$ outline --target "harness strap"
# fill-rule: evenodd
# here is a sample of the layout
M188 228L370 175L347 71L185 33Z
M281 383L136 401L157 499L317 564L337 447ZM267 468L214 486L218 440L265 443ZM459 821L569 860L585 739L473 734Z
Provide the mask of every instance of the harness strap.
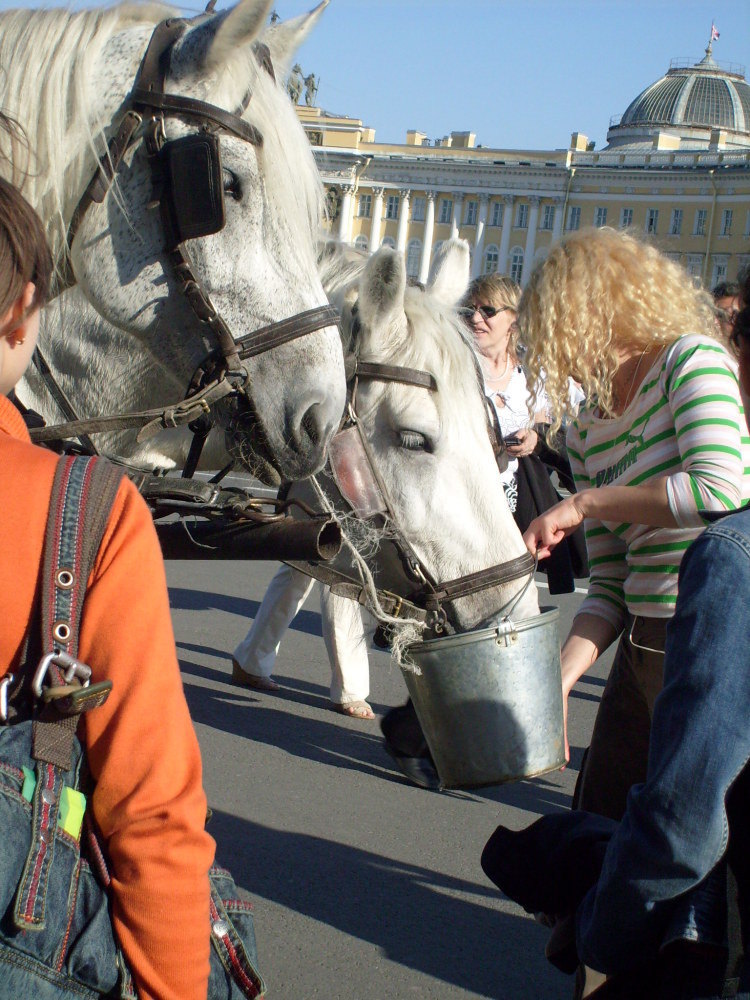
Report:
M289 560L282 560L285 564L328 586L333 594L353 600L365 607L370 607L370 595L361 583L330 567L321 564ZM376 589L376 593L382 609L390 616L397 617L405 614L427 624L428 616L425 610L407 599L387 591Z
M330 304L313 308L282 321L271 323L237 340L238 354L240 359L244 360L328 326L338 326L340 316Z
M438 610L442 601L453 601L491 587L505 584L533 573L535 566L534 556L528 551L514 559L446 582L440 583L435 591L427 594L425 602L428 610Z
M238 116L217 106L191 98L160 92L152 92L138 86L131 91L130 99L137 108L151 108L163 112L168 112L184 117L194 117L204 121L210 121L221 129L228 132L245 141L259 147L263 145L263 138L258 129Z
M29 429L33 443L44 443L74 436L139 427L143 428L138 436L139 442L149 438L160 430L182 426L190 423L209 411L211 404L234 392L234 386L226 378L211 383L199 391L176 404L169 406L104 417L70 421L66 423Z
M404 367L362 361L353 355L348 355L346 359L347 363L346 372L347 380L356 377L374 379L379 381L392 382L410 385L432 391L437 391L437 384L433 375L425 371Z
M78 416L64 391L55 378L50 367L38 346L33 351L32 359L34 364L57 404L68 421L78 422ZM91 454L98 454L97 450L89 436L85 432L77 433L73 430L64 436L76 435L84 448ZM55 435L47 440L59 440L64 435ZM34 433L40 433L45 428L33 428Z

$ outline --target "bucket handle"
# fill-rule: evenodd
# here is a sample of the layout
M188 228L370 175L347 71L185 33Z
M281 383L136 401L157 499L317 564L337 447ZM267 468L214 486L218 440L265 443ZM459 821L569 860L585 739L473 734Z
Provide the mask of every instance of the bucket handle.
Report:
M537 570L539 558L537 553L534 556L534 566L529 575L527 580L517 595L514 596L498 614L498 619L504 623L508 623L513 631L516 628L510 618L512 613L527 591L533 580Z

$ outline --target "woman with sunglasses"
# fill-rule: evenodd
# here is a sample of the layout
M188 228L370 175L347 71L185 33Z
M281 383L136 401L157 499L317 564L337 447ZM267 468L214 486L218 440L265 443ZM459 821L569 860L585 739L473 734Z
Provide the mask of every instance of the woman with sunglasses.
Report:
M511 511L516 512L518 500L518 459L533 453L540 439L532 424L549 423L542 380L538 380L533 406L533 421L529 409L531 402L526 377L518 355L518 330L516 322L521 288L506 276L491 274L474 279L467 292L466 305L462 310L472 332L480 358L486 394L496 411L501 432L507 444L509 459L508 469L503 475L503 486Z
M681 267L625 232L604 228L580 231L555 247L533 273L520 305L519 322L528 351L527 366L532 381L544 370L553 433L569 412L568 379L571 375L582 384L588 403L572 421L566 438L578 492L534 520L524 535L528 548L543 557L571 532L584 523L592 581L561 652L565 702L574 684L616 639L620 641L600 705L580 783L579 807L616 819L622 816L629 787L645 778L652 708L661 688L666 627L676 604L678 571L683 554L705 527L704 514L736 509L750 494L750 449L734 361L715 337L714 309L709 294L696 288Z

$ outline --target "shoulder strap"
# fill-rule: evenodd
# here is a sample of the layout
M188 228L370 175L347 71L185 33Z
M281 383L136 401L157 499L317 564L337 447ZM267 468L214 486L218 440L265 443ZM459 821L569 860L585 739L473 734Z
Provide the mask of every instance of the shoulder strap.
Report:
M87 581L94 563L123 473L102 458L85 456L64 456L59 461L52 490L44 548L41 588L41 625L42 657L33 682L34 693L39 697L44 690L44 707L34 722L33 757L69 770L72 745L80 712L104 702L109 690L109 684L81 688L80 681L88 681L90 669L77 660L79 632Z

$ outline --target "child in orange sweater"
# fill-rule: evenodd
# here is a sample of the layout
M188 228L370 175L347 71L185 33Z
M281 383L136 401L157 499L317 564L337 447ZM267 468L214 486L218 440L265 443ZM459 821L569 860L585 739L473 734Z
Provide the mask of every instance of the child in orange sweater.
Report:
M78 731L96 784L89 806L104 838L111 867L111 911L114 928L142 1000L206 1000L209 969L209 871L215 845L204 829L206 801L202 786L200 752L183 693L171 624L163 561L149 512L131 482L122 480L89 582L80 636L79 656L92 670L91 682L111 679L113 688L105 704L85 714ZM30 362L39 331L39 311L48 294L51 262L40 220L17 189L0 179L0 575L3 581L0 638L0 678L17 668L32 621L53 478L58 456L32 444L19 412L7 397ZM0 997L3 977L0 957Z

